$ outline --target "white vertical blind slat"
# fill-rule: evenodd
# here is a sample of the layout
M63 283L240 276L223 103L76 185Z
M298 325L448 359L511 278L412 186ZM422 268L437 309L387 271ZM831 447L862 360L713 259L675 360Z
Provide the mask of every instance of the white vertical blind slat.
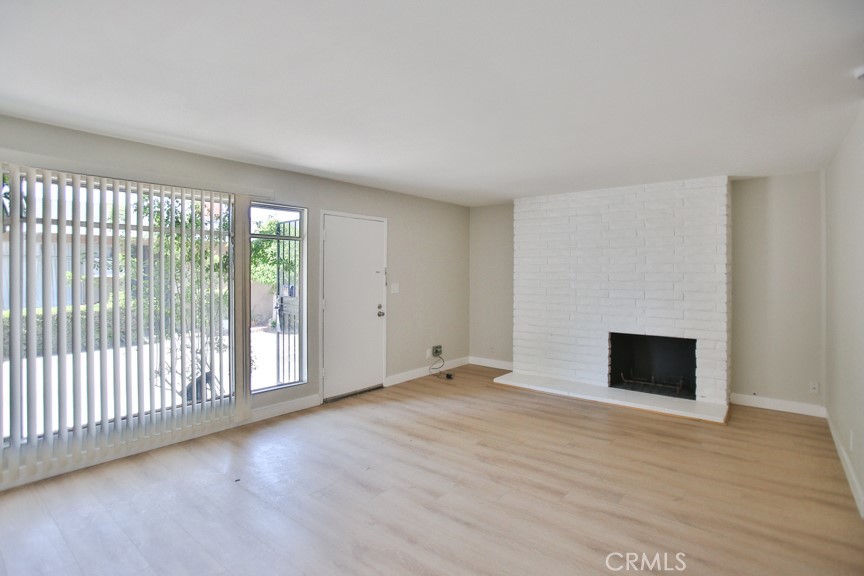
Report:
M113 430L115 442L121 442L123 425L122 410L121 377L122 359L121 354L122 328L120 324L120 314L122 303L120 281L120 257L121 247L120 224L120 197L121 189L125 189L121 182L115 180L112 192L112 227L111 244L112 264L111 268L112 290L112 323L111 336L113 356L113 377L112 382L114 423Z
M10 273L10 376L9 380L10 390L10 445L16 466L23 433L22 426L22 402L23 398L22 383L22 292L22 268L14 264L22 261L22 226L21 217L22 203L21 176L17 167L13 167L10 172L9 182L10 188Z
M8 380L5 371L5 364L8 358L6 351L7 340L4 336L6 323L4 318L0 324L0 481L2 481L6 470L4 465L7 452L5 439L7 418L8 402L5 390ZM3 288L6 274L3 262L5 255L5 247L0 241L0 315L6 308L6 300ZM0 197L0 240L5 239L6 231L5 200ZM0 183L0 189L2 189L2 184L8 176L8 167L3 163L0 172L2 176Z
M66 279L67 265L66 261L67 253L67 223L66 200L68 192L67 183L67 177L65 173L58 173L57 178L57 328L57 360L58 423L59 447L55 457L68 453L68 431L69 427L68 418L67 363L67 304Z
M205 240L205 214L206 210L205 195L202 190L200 197L200 244L199 248L200 252L200 261L197 268L200 275L199 282L199 291L201 295L198 299L200 322L200 335L199 339L200 357L200 375L201 383L198 401L201 403L202 421L209 421L209 411L206 399L206 394L207 384L206 377L208 369L207 360L206 333L205 298L205 278L206 256L207 254Z
M165 253L166 229L166 199L168 192L168 188L163 188L160 203L159 234L159 284L157 291L159 298L159 328L158 332L159 350L159 372L162 376L160 379L161 433L165 434L168 430L168 392L164 375L164 370L166 365L165 352L165 343L166 333L165 329L166 305L166 292L168 288L165 271L166 257Z
M241 403L246 401L246 390L248 390L248 386L244 388L242 392L238 392L236 386L236 382L238 363L232 348L229 355L228 374L231 396L231 402L236 404L238 395L242 395ZM229 328L229 342L233 343L237 341L236 327L235 318L233 312L236 308L236 304L234 296L234 291L229 289L227 292L228 306L226 312ZM235 249L233 236L230 231L226 232L228 245L229 271L228 270L229 277L228 282L229 286L234 284L236 279L236 271L234 267L234 259ZM233 198L229 198L232 214L234 210L234 202Z
M196 373L195 366L197 360L196 347L196 303L194 299L195 289L195 274L196 250L194 238L195 232L195 202L194 191L190 191L191 216L189 229L190 241L189 267L190 311L189 317L190 327L189 333L190 343L190 364L192 368L192 374ZM193 378L188 381L191 388L191 402L190 409L194 424L199 423L198 406L198 392Z
M186 233L185 226L187 211L186 192L184 188L181 192L180 203L181 214L179 235L180 239L180 256L178 265L180 282L180 311L179 318L180 322L179 351L181 369L179 387L181 398L181 413L184 426L189 424L186 407L186 381L185 377L187 373L186 348L185 336L187 323L186 306L186 282L185 265L187 252L186 247Z
M25 464L36 464L36 448L38 441L38 398L37 345L37 312L39 307L37 300L37 279L36 254L37 250L36 217L37 206L35 190L36 178L35 169L27 169L26 178L26 219L25 236L26 240L25 255L26 276L25 287L26 291L27 329L26 354L27 366L27 391L26 395L27 433L27 449L25 455Z
M156 424L155 419L156 404L155 399L155 358L154 317L156 313L154 305L155 301L154 268L154 215L155 203L154 186L150 184L148 203L149 209L147 214L148 236L147 270L149 277L147 284L148 334L147 342L148 358L148 378L149 404L148 427L151 435L155 433Z
M214 287L214 265L215 259L214 252L215 248L214 237L214 223L216 211L216 206L214 202L214 195L210 191L208 200L209 212L209 216L208 237L209 241L208 260L208 267L209 293L212 297L206 298L209 305L209 340L210 344L208 348L209 356L209 363L208 372L210 376L210 380L209 384L210 390L209 404L211 415L215 410L215 400L217 392L217 387L215 365L216 335L214 328L217 323L217 319L214 315L215 311L215 299L211 295L216 294Z
M135 436L134 429L135 425L132 386L133 382L132 357L133 328L132 269L132 230L131 226L133 205L132 200L132 186L130 182L126 182L126 188L124 218L124 271L125 335L125 389L126 409L125 442L131 442Z
M41 225L38 230L41 234L41 271L42 289L40 306L42 310L42 353L43 373L42 377L43 387L43 433L42 440L45 450L42 455L51 458L54 436L53 432L54 406L53 398L54 392L52 362L53 337L52 332L52 271L53 267L52 256L52 247L53 243L52 232L52 173L47 171L42 174L42 204ZM61 314L58 308L57 315Z
M99 446L103 449L107 444L110 431L110 406L108 398L108 384L109 380L108 359L108 270L107 266L108 258L108 235L107 231L108 209L108 181L102 177L99 181L99 264L98 268L99 326L99 372L100 376L99 385L100 425Z
M81 272L80 267L81 257L81 180L79 175L72 175L72 230L71 253L71 266L72 284L71 288L72 304L72 363L73 371L72 375L73 387L73 424L74 452L80 451L83 447L82 389L81 374L81 352L82 348L81 335Z
M144 355L145 336L143 328L144 324L144 305L143 300L145 292L143 284L144 274L143 264L144 264L143 218L140 208L142 204L142 183L135 183L137 205L136 216L136 265L135 269L136 289L136 329L137 351L137 401L138 427L136 431L136 439L148 436L149 432L146 426L145 404Z
M86 305L84 311L86 330L86 349L85 347L87 408L86 413L86 444L89 450L95 448L96 432L95 387L97 380L97 375L95 363L95 317L94 310L96 297L93 271L95 263L94 232L96 214L96 194L93 177L87 177L86 182L85 257L85 295Z
M219 406L220 410L219 414L220 418L225 416L225 403L224 399L226 391L225 385L224 360L223 335L223 303L222 303L224 268L224 239L222 231L223 221L225 210L225 197L220 193L218 198L220 214L218 233L218 257L220 272L218 276L219 287L218 310L219 325L218 326L218 338L217 345L219 352Z
M170 227L169 270L168 274L171 299L171 311L169 325L170 340L169 344L170 352L170 365L171 415L174 422L173 426L175 430L181 420L175 417L176 407L176 372L177 360L176 315L175 261L176 255L176 244L175 240L176 228L176 214L177 188L171 187Z

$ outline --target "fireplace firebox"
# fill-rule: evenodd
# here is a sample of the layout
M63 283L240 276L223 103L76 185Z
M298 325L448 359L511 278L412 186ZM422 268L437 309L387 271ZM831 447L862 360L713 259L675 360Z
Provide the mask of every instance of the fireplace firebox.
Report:
M609 333L609 387L696 400L696 339L690 339L658 336L617 333Z

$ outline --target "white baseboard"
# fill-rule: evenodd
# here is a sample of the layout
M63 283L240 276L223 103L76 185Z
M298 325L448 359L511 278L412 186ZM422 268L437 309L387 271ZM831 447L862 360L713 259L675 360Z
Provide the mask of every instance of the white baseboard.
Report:
M850 458L847 452L840 436L836 430L829 415L827 419L830 431L833 439L854 498L860 514L864 519L864 488L861 481L856 474Z
M322 399L320 395L317 394L297 399L278 403L251 410L251 415L247 423L256 422L267 419L284 415L293 412L313 407L322 404Z
M505 361L485 358L472 356L469 356L468 361L469 364L505 370L513 371L513 361Z
M403 372L385 377L384 386L387 387L426 376L430 374L428 365L427 366ZM445 362L441 370L447 370L459 367L469 363L469 357L465 357Z
M827 411L825 407L820 405L764 397L752 395L736 393L731 393L731 403L740 405L800 414L825 418L827 417Z

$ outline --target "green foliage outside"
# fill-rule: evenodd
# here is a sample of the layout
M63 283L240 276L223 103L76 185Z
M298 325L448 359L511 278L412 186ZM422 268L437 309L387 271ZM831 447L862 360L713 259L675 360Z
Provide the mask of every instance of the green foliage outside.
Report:
M100 320L101 306L97 303L90 309L95 317L93 336L95 348L100 349L104 337L107 349L114 349L114 302L109 302L106 306L107 323L102 327ZM41 357L44 351L44 328L50 321L52 337L51 354L57 354L58 340L58 322L59 310L55 307L50 309L50 317L47 322L42 308L36 310L36 356ZM122 303L119 308L120 346L125 346L127 342L126 338L131 336L130 345L137 345L137 308L134 303L129 307ZM72 340L74 306L66 306L65 311L65 331L66 353L74 352ZM10 357L10 345L11 317L10 310L2 312L3 353L6 358ZM87 351L87 337L86 306L81 304L78 308L81 338L78 352ZM28 353L27 349L28 313L26 307L22 312L21 331L23 335L22 342L22 356L26 357ZM128 314L134 328L128 335L125 329ZM145 324L142 328L145 335L149 334L149 318L145 317Z
M297 270L298 264L297 259L299 251L292 249L287 249L284 245L289 242L265 238L253 238L251 242L250 264L252 281L258 283L271 286L274 292L279 281L278 275L280 267L284 275L293 275ZM283 235L281 227L285 225L277 220L268 220L257 230L256 234ZM283 250L280 258L278 242L283 242Z

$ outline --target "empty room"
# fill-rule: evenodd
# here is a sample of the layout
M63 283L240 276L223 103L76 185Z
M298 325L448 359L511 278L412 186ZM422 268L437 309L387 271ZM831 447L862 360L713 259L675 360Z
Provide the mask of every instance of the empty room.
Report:
M0 2L0 433L0 575L541 575L686 574L864 575L864 121L864 2L857 0L468 1L146 2Z

